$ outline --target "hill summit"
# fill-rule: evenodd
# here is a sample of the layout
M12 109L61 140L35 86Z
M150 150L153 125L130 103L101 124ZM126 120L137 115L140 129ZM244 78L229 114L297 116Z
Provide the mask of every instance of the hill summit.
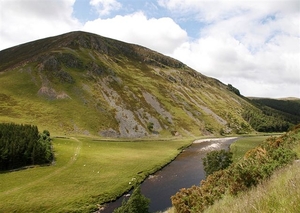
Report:
M33 124L58 134L84 134L99 135L105 137L135 137L158 136L185 135L194 136L239 133L254 131L242 114L247 110L258 110L249 101L241 96L236 88L226 85L215 79L203 75L187 66L181 62L141 46L127 43L84 32L72 32L31 42L0 51L0 122L11 122Z

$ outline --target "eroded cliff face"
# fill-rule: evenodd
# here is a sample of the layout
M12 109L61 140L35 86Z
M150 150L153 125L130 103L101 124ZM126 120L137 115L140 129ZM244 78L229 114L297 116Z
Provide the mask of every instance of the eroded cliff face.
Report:
M8 62L0 68L1 72L8 76L21 75L26 77L24 82L14 82L20 86L31 87L30 93L26 93L26 97L32 98L37 103L43 105L47 112L45 112L51 121L51 128L67 133L92 134L98 134L105 137L136 137L176 135L202 135L251 131L251 129L243 119L241 115L243 107L247 103L237 95L227 90L226 86L217 80L205 76L195 71L178 61L140 46L129 44L87 33L75 32L56 37L50 38L27 44L16 49L9 49L5 51L5 58L10 60L10 54L15 53L14 63ZM42 117L34 119L38 123L46 127L47 123ZM24 115L25 119L31 116L29 111ZM19 96L15 100L21 101L23 97Z

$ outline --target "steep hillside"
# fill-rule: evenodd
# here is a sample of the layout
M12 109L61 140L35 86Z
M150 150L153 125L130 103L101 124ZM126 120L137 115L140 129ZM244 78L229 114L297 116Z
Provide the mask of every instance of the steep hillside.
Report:
M176 60L140 46L126 43L84 32L73 32L62 35L43 39L0 51L0 122L11 122L33 124L57 134L87 134L100 135L106 137L131 137L185 135L193 136L219 134L244 133L254 131L242 116L245 109L255 109L257 108L219 81L205 76Z
M295 98L279 99L261 98L252 98L253 101L262 105L264 105L276 110L280 111L287 114L291 117L291 120L293 118L299 122L296 123L299 123L300 121L300 99Z
M295 125L300 123L300 99L294 98L278 99L262 98L258 98L252 97L248 99L250 99L251 103L261 110L264 115L273 116L270 118L265 118L263 123L261 119L255 119L256 116L252 116L252 121L248 122L252 125L252 127L259 131L265 131L278 129L282 128L282 131L289 129ZM244 116L246 119L248 113L245 113ZM263 116L259 116L260 118Z

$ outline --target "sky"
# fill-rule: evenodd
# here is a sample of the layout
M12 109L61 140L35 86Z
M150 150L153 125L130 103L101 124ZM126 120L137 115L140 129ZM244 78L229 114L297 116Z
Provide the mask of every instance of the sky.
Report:
M78 30L94 33L127 42L141 45L177 59L204 75L216 78L226 84L231 84L238 89L242 95L247 96L276 98L291 97L300 97L300 0L174 0L20 0L0 0L0 50L31 41Z

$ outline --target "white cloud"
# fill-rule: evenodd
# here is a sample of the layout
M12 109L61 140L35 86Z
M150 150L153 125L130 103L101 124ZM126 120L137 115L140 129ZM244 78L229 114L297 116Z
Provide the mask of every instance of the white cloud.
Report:
M266 0L261 2L245 1L230 1L222 0L209 2L188 0L184 1L174 0L159 0L160 5L165 7L175 14L180 16L191 14L206 24L199 31L200 36L192 41L188 41L177 48L171 55L172 56L184 62L202 73L219 79L226 83L230 83L234 85L239 85L244 95L259 94L263 96L277 97L288 93L292 96L300 97L300 5L298 1L275 1Z
M170 18L161 18L157 19L153 18L149 19L141 12L136 13L124 16L117 16L113 18L109 19L97 19L86 23L83 28L84 31L92 32L104 36L132 43L139 44L160 52L165 53L172 53L178 45L184 42L187 38L187 33L177 24Z
M214 0L206 1L184 0L186 1L178 0L158 0L159 5L166 8L175 13L180 14L186 16L190 15L193 16L199 20L207 22L214 22L245 14L251 11L255 11L255 16L258 17L267 13L275 13L282 10L285 14L298 13L300 6L298 0L265 0L261 1L241 0Z
M90 0L90 5L92 5L97 11L100 16L109 15L111 11L117 10L121 8L123 6L118 1L114 0Z
M6 48L15 45L33 40L55 35L78 29L81 27L80 23L72 16L74 0L34 0L0 0L0 14L1 12L0 21L0 49Z
M43 38L76 30L86 31L128 42L142 45L171 56L180 60L203 74L214 77L226 83L230 83L239 88L243 95L250 95L275 97L292 96L300 97L300 5L298 0L265 0L261 1L241 0L236 1L222 0L199 1L191 0L158 0L159 5L169 10L168 14L174 19L159 13L161 8L155 8L155 15L159 14L159 18L146 17L147 11L141 12L124 9L132 14L118 15L112 18L100 18L81 24L73 15L73 8L75 0L0 0L0 49L37 39ZM98 11L99 16L110 15L117 10L121 11L123 7L117 0L91 0L87 3ZM187 20L193 20L194 27L193 31L198 30L198 38L189 38L186 31L182 29ZM180 21L181 27L174 20Z

